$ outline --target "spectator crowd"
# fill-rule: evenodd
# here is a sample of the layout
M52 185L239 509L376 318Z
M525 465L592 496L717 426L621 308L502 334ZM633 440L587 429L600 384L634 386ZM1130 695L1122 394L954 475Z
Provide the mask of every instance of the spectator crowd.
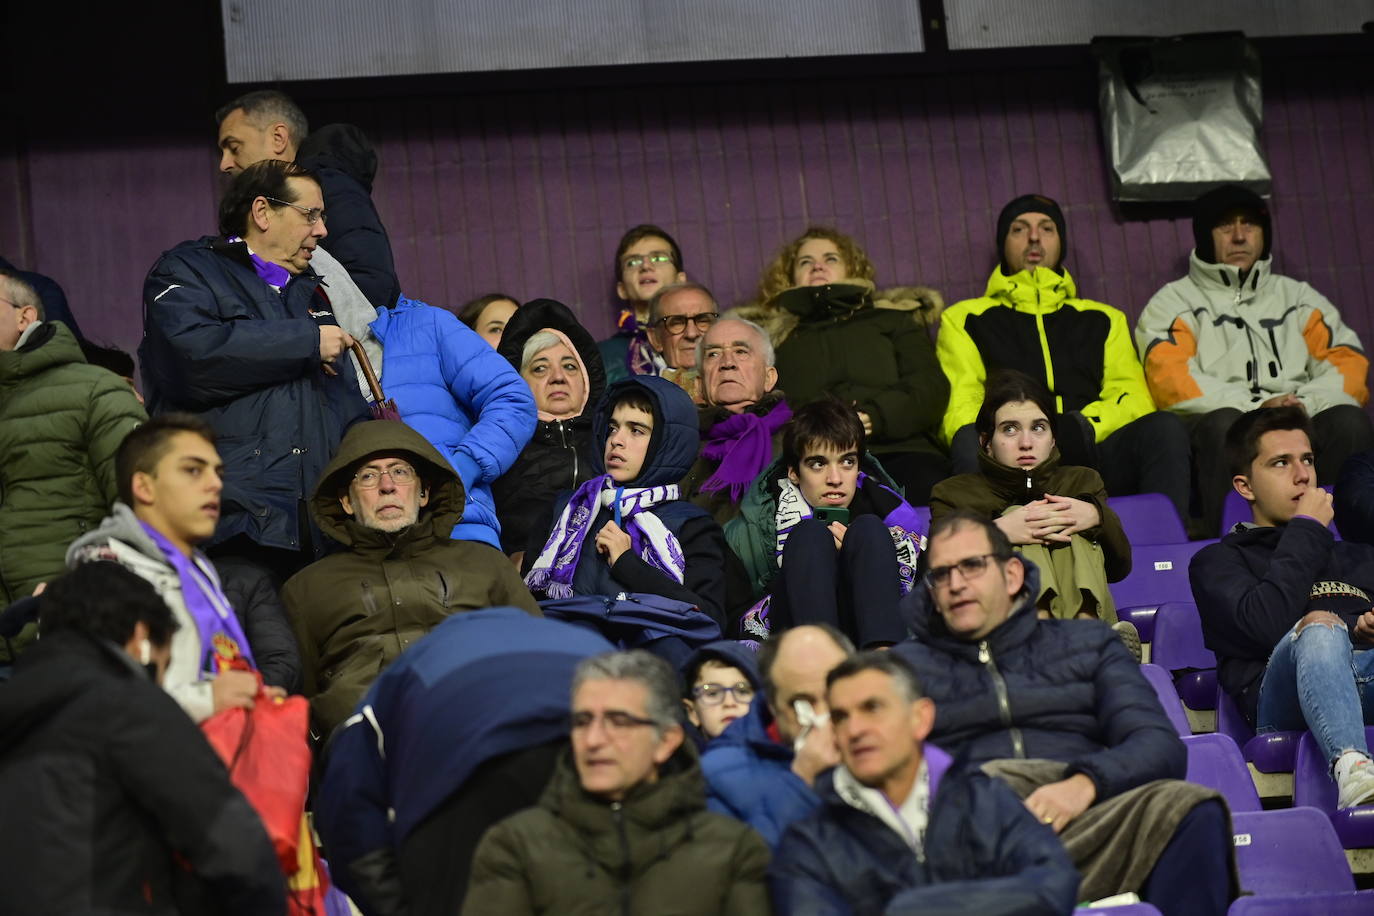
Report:
M1374 445L1363 345L1323 294L1274 270L1275 229L1265 200L1236 185L1213 188L1195 201L1188 272L1152 297L1133 330L1120 308L1082 296L1069 270L1068 219L1056 201L1032 192L1005 204L990 239L987 289L951 305L929 287L885 286L858 240L833 227L807 226L766 265L752 301L721 304L665 227L632 226L612 253L617 333L599 343L564 302L488 293L448 309L404 288L371 189L378 158L361 130L338 123L315 130L285 94L259 90L216 112L224 189L215 234L174 244L148 270L138 359L85 340L56 282L0 264L0 805L5 817L0 913L338 913L344 893L362 913L1069 913L1078 903L1131 894L1165 914L1222 914L1241 893L1226 797L1187 777L1188 751L1142 671L1142 632L1119 612L1110 586L1132 574L1132 541L1109 497L1158 493L1203 547L1190 568L1198 617L1221 687L1255 729L1311 730L1342 810L1374 803L1374 767L1364 734L1374 712ZM272 762L309 752L283 837L240 759L250 745ZM296 732L253 730L226 760L205 739L230 721L273 722L296 708ZM1230 493L1246 505L1245 522L1219 530Z

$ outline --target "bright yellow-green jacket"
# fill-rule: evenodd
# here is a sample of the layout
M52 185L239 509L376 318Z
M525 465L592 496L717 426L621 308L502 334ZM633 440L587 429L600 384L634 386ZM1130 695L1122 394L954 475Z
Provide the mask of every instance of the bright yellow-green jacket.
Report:
M937 340L937 355L952 389L941 432L947 443L962 426L973 422L981 406L988 372L1013 368L1042 381L1056 397L1059 412L1077 411L1093 424L1096 442L1156 408L1147 387L1123 312L1103 303L1077 298L1075 283L1067 270L1058 272L1042 267L1006 276L1000 266L992 272L984 297L958 302L943 313Z

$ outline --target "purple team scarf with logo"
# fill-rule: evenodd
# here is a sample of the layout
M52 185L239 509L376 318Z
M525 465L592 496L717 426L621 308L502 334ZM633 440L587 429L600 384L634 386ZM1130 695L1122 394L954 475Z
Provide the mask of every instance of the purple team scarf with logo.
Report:
M588 480L575 491L555 524L546 544L525 580L530 589L552 599L573 597L572 581L592 522L603 507L612 508L615 522L630 536L632 552L679 583L685 580L685 560L678 540L650 510L656 504L679 499L678 485L636 488L621 487L607 474Z
M287 285L291 278L291 274L283 266L265 260L249 249L248 253L254 267L255 271L262 280L275 288L280 289ZM231 236L225 240L230 243L243 243L247 246L243 239L237 236Z
M618 335L630 337L625 360L626 367L631 375L658 375L665 364L654 351L647 335L647 330L639 326L633 307L621 310L617 321Z
M164 536L145 522L139 522L179 576L185 607L196 625L201 641L201 670L216 670L205 664L208 654L219 652L217 636L231 641L249 665L256 669L249 645L238 619L217 580L193 562Z
M719 462L717 469L701 486L701 492L714 492L729 488L731 501L739 504L750 485L772 462L772 434L791 417L792 413L785 401L780 401L765 415L761 416L747 411L732 416L713 426L706 435L706 444L702 452L703 457Z

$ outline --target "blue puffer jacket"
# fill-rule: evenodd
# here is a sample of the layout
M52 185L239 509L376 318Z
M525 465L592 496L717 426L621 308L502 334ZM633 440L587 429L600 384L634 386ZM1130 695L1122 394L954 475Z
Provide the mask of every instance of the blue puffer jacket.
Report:
M981 916L1052 916L1073 911L1080 877L1054 832L1037 821L1008 787L978 771L949 772L949 756L928 743L925 747L932 797L922 857L880 819L847 803L834 788L832 771L819 777L817 787L822 803L819 811L789 828L775 851L769 874L774 913L780 916L903 916L977 913Z
M729 725L723 733L708 745L701 758L701 767L707 783L707 808L734 817L752 826L771 847L775 847L788 826L812 813L820 805L820 798L791 768L794 755L791 746L775 741L767 731L773 720L765 698L761 694L754 699L747 715Z
M382 384L386 397L395 401L405 423L420 433L446 457L460 476L466 495L464 515L451 534L456 539L481 541L501 550L500 531L490 484L508 470L532 436L536 420L535 402L527 384L495 350L450 312L401 295L395 309L382 309L370 327L383 346Z
M144 338L139 350L149 414L186 410L202 417L216 430L218 451L225 465L221 515L212 544L243 534L261 546L300 550L300 511L349 425L369 415L349 360L339 360L335 377L324 373L319 352L321 324L334 324L325 286L312 268L294 277L278 292L257 276L244 245L207 237L183 243L163 254L146 278L144 292ZM316 553L323 549L323 536L315 532Z
M1099 802L1156 779L1184 779L1187 753L1150 686L1114 631L1097 620L1041 620L1036 617L1032 596L1039 594L1037 569L1025 560L1027 580L1008 619L980 642L963 642L950 635L925 589L914 590L903 603L912 614L915 639L893 647L916 671L938 711L930 740L975 764L1002 758L1043 758L1068 763L1067 775L1082 772L1094 782Z

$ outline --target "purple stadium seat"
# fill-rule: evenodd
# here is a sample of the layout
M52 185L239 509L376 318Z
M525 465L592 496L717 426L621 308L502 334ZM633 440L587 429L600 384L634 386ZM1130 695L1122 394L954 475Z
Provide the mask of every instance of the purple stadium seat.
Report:
M1152 642L1153 638L1155 618L1158 608L1157 604L1124 608L1120 607L1116 608L1118 619L1130 622L1136 629L1143 644L1148 644Z
M1099 908L1079 907L1073 911L1076 916L1117 916L1162 916L1161 912L1155 907L1149 903L1142 902L1131 904Z
M1192 710L1214 709L1216 684L1215 675L1216 660L1214 654L1204 645L1200 617L1194 604L1183 601L1171 601L1161 605L1155 616L1154 638L1152 642L1151 661L1168 671L1175 679L1176 690L1184 705Z
M1217 716L1217 732L1229 736L1241 747L1244 758L1262 773L1291 773L1294 769L1298 739L1305 733L1301 731L1280 731L1257 735L1241 713L1235 701L1218 685L1216 702Z
M1310 806L1327 813L1343 847L1347 849L1363 849L1374 847L1374 805L1365 805L1351 809L1337 810L1337 786L1328 774L1329 768L1319 751L1311 732L1303 734L1298 743L1294 777L1294 804ZM1374 726L1366 729L1366 739L1374 742Z
M1139 669L1154 689L1167 716L1179 736L1188 736L1193 733L1169 672L1156 664L1142 664Z
M1374 891L1349 891L1313 894L1293 895L1275 895L1243 897L1234 902L1228 910L1228 916L1367 916L1374 911Z
M1225 798L1232 812L1262 811L1261 803L1239 748L1230 737L1218 734L1187 735L1182 739L1187 750L1187 780L1219 791Z
M1225 537L1237 523L1252 521L1252 513L1246 501L1233 489L1227 493L1223 506L1220 536ZM1333 522L1329 527L1337 540L1342 539ZM1333 491L1331 487L1324 487L1329 492Z
M1108 506L1119 516L1126 535L1132 546L1177 544L1187 541L1187 534L1175 508L1168 498L1157 492L1136 495L1109 497Z
M1309 806L1267 811L1233 813L1232 819L1237 866L1243 890L1259 895L1280 894L1303 894L1354 891L1355 882L1336 834L1330 822L1322 812Z
M1189 561L1196 552L1214 541L1194 541L1167 545L1153 544L1132 546L1132 572L1125 579L1108 585L1116 606L1122 608L1154 606L1173 601L1191 602L1193 598L1188 576Z

